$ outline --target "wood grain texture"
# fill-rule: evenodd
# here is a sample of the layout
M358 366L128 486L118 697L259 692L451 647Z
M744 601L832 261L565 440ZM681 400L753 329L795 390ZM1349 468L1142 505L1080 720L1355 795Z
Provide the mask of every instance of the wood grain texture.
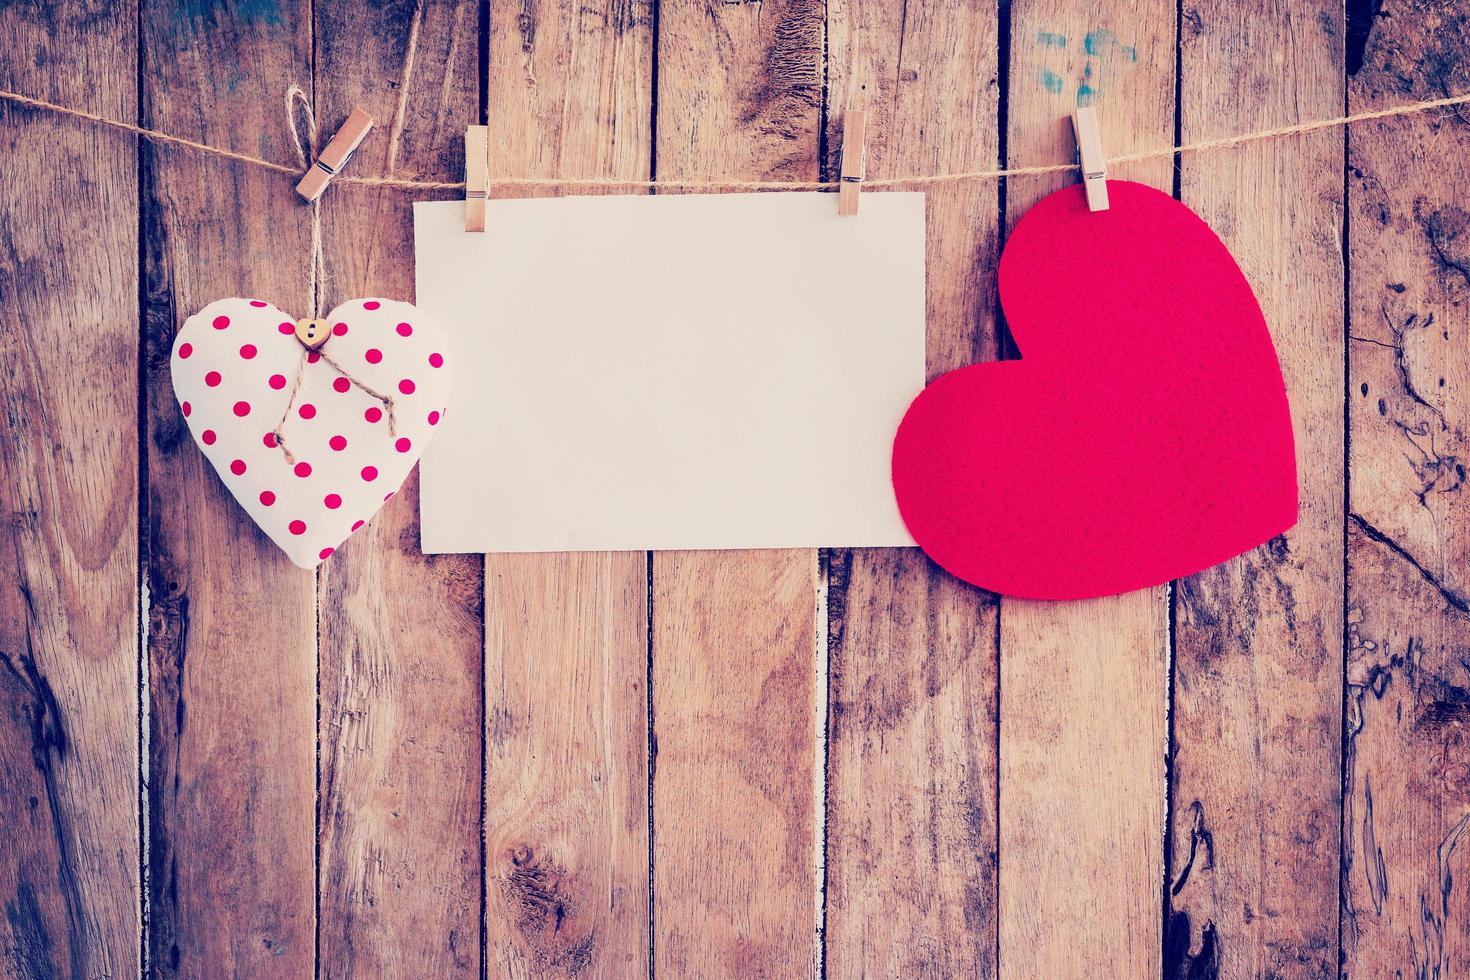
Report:
M653 897L655 973L676 976L792 977L812 971L815 950L814 862L818 833L814 802L813 737L816 556L806 551L800 563L787 551L764 550L740 553L668 552L655 554L653 610L653 675L655 756Z
M426 557L417 552L416 482L315 578L291 566L233 503L190 440L168 382L168 352L183 317L214 298L246 294L305 311L308 221L287 177L0 104L6 203L0 218L0 976L518 976L884 976L1419 976L1470 975L1470 517L1464 487L1470 395L1470 224L1461 186L1470 112L1422 115L1254 145L1181 160L1181 196L1222 234L1261 296L1293 399L1303 493L1301 524L1266 547L1176 585L1172 781L1163 784L1167 608L1161 589L1085 604L996 603L903 550ZM408 2L258 0L243 4L0 4L0 85L291 164L283 91L294 80L316 96L325 136L360 101L379 124L348 172L455 178L486 70L495 174L810 178L835 172L844 108L866 103L872 176L1071 160L1070 107L1093 101L1112 154L1172 141L1177 24L1183 139L1211 137L1470 90L1470 13L1438 0L1300 4L1018 1L1010 4L677 0ZM933 188L929 194L929 374L997 356L993 279L999 233L1062 179ZM368 290L411 298L410 192L338 187L326 192L327 305ZM1169 160L1115 173L1169 187ZM146 739L146 811L139 813L139 735Z
M137 536L137 199L135 139L8 105L0 111L0 159L5 159L4 204L0 212L0 552L0 975L18 977L129 975L139 970L139 712ZM136 8L67 2L0 7L0 50L5 51L4 84L38 96L130 120L136 113Z
M1000 601L1000 971L1002 976L1147 976L1159 973L1167 673L1167 601L1163 587L1084 602ZM1173 136L1175 55L1174 6L1155 0L1118 0L1093 6L1027 0L1012 6L1007 161L1011 166L1072 161L1076 154L1069 114L1078 103L1097 106L1105 154L1170 145ZM1008 229L1043 195L1077 178L1011 179L1007 184L1005 218ZM1108 175L1170 189L1170 163L1166 160L1115 168Z
M1253 285L1273 336L1291 401L1301 499L1298 525L1270 543L1178 584L1174 704L1176 746L1171 794L1172 834L1166 976L1323 976L1337 970L1343 588L1343 133L1331 131L1201 155L1181 161L1181 198L1218 232ZM1210 1L1186 7L1181 34L1181 136L1187 141L1335 116L1343 108L1343 12L1332 3L1246 4Z
M855 549L830 553L827 596L829 677L825 944L828 976L994 976L996 936L996 703L996 599L945 574L916 549ZM842 118L847 107L868 109L867 171L869 175L981 169L999 163L998 21L995 10L959 1L925 6L844 2L828 4L828 177L835 173L842 146ZM928 370L931 377L975 361L996 359L994 282L999 216L995 181L932 188L927 195Z
M1350 508L1348 556L1346 771L1342 882L1343 973L1353 977L1470 975L1470 698L1470 498L1465 490L1466 422L1470 417L1470 359L1465 312L1470 303L1470 225L1457 179L1470 148L1470 118L1464 111L1362 125L1349 132L1348 185ZM1470 90L1470 10L1453 5L1389 2L1349 40L1349 106L1353 112Z
M652 693L656 767L653 783L654 972L677 976L788 976L812 970L817 954L815 881L820 818L816 814L818 674L817 621L818 561L812 550L769 550L737 552L662 552L653 554ZM825 4L816 0L780 0L749 5L684 0L659 7L656 176L815 180L820 172ZM732 274L739 274L739 255L731 255Z
M295 567L238 507L190 438L170 386L169 357L175 332L186 316L218 297L253 296L292 311L306 306L308 223L288 177L185 151L148 146L143 153L147 450L149 725L149 826L150 964L160 976L304 976L314 965L316 630L315 577ZM311 19L306 5L184 6L159 2L142 10L144 125L285 162L294 160L285 124L284 91L290 80L309 86Z
M588 976L633 977L647 973L649 961L648 710L647 554L638 552L561 555L492 555L486 557L487 633L485 704L487 771L485 822L487 967L491 975L522 977ZM649 174L652 148L653 11L644 0L588 5L564 1L521 3L494 1L489 10L489 118L491 122L491 175L640 178Z
M646 569L638 552L573 555L500 555L492 557L487 587L491 600L487 701L488 784L486 793L487 911L492 976L581 976L632 977L648 973L648 843Z
M372 521L320 569L319 880L318 974L323 977L382 976L479 977L481 962L481 741L483 626L482 561L476 556L425 556L419 549L417 472ZM406 2L378 5L318 0L314 7L317 41L315 89L323 142L358 104L378 122L350 165L350 172L436 178L462 168L462 129L479 118L478 7L472 0L430 5ZM414 193L346 186L329 188L322 207L326 271L322 310L360 295L412 299L414 260L411 218Z

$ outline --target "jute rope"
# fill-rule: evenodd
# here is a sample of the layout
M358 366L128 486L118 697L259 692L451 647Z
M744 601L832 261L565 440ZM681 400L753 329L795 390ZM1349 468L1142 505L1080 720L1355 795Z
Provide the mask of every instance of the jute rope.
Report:
M293 82L286 91L285 104L287 128L302 171L308 169L316 157L318 146L318 131L313 109L310 101L301 87ZM311 318L319 318L321 279L323 268L323 249L320 212L321 197L310 203L310 251L308 261L308 306ZM306 139L304 143L297 126L298 109L306 124Z
M286 94L287 123L298 165L294 167L0 88L0 100L85 121L140 136L158 144L177 146L298 178L309 167L317 154L318 132L310 101L299 85L292 84ZM1206 151L1315 132L1362 122L1425 112L1470 103L1469 93L1391 107L1110 157L1107 164L1119 164ZM561 188L659 188L768 191L824 190L837 185L832 181L786 181L721 179L495 178L489 183L501 186ZM1076 163L1067 163L866 179L863 184L869 188L934 186L959 182L1062 173L1077 169ZM387 410L390 434L397 434L393 399L364 384L323 352L303 349L287 406L273 433L288 462L296 464L282 433L300 388L306 367L316 355L369 396L383 403ZM323 269L323 250L319 200L311 205L311 236L307 278L309 307L313 319L319 316ZM342 176L335 178L334 184L424 190L463 190L464 181L429 181L383 176ZM304 141L297 125L298 111L306 122Z
M285 438L284 429L293 409L304 378L307 365L317 360L323 360L354 386L383 404L386 409L390 439L396 437L396 417L393 397L377 391L358 379L322 349L311 351L304 344L284 410L272 433L276 444L289 464L294 466L297 461ZM318 130L311 102L302 88L294 83L286 90L285 105L287 129L302 172L309 168L318 151ZM320 198L310 203L310 242L307 276L307 304L312 320L320 317L324 262ZM298 127L298 117L304 121L305 135L304 139ZM209 152L215 152L213 148L195 145ZM280 168L290 174L290 168Z
M1119 164L1219 149L1315 132L1363 122L1470 104L1469 93L1245 133L1109 157L1108 164ZM675 188L683 189L777 191L821 190L836 187L836 181L785 181L714 179L518 178L491 178L491 185L517 187L580 188ZM2 89L0 100L55 113L138 135L160 144L179 146L299 178L311 160L297 168ZM1077 165L1070 163L865 179L865 188L933 186L966 181L1051 174L1075 170ZM464 181L429 181L383 176L342 176L335 177L333 184L425 190L463 190Z

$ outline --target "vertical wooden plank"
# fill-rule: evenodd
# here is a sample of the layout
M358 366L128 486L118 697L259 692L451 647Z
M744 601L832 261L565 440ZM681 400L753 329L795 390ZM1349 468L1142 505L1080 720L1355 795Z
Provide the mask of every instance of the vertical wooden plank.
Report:
M654 782L654 956L656 972L671 975L789 976L812 968L816 925L815 869L817 838L815 763L817 557L812 551L666 552L653 555L652 691L656 765ZM751 5L684 0L660 7L657 108L657 176L811 180L819 175L825 8L820 0L779 0Z
M1470 504L1465 493L1466 419L1470 417L1470 357L1465 312L1470 293L1470 223L1463 206L1464 161L1470 149L1470 128L1464 111L1356 125L1348 136L1349 400L1350 416L1346 761L1342 927L1344 973L1351 976L1470 976L1470 671ZM1359 8L1364 21L1349 33L1350 111L1378 108L1470 90L1470 9L1417 2L1385 2L1377 18Z
M1164 587L1084 602L1000 601L1000 966L1002 976L1145 976L1159 973L1167 678L1167 602ZM1170 145L1174 134L1175 6L1162 0L1117 0L1085 7L1053 0L1026 0L1011 7L1008 165L1071 162L1076 156L1069 115L1079 103L1098 107L1105 152L1112 155ZM1007 183L1005 218L1008 228L1045 194L1078 178L1012 179ZM1171 187L1171 166L1167 159L1117 168L1109 177L1141 181L1166 190Z
M0 556L0 976L133 976L140 966L138 577L137 572L137 151L135 138L8 104L0 108L0 159L5 160L5 204L0 215ZM7 52L4 87L118 118L136 118L136 7L59 3L0 7L0 43Z
M381 976L479 977L481 956L482 560L473 556L424 556L419 548L417 474L375 519L322 567L320 619L319 800L319 974L324 977ZM364 107L378 123L353 160L350 172L439 180L462 170L462 129L479 118L479 10L476 2L367 4L347 0L315 3L317 111L324 141L356 104ZM326 270L322 309L361 296L413 297L411 202L422 194L346 186L329 189L322 204Z
M993 596L953 579L913 549L858 549L829 555L828 610L829 680L825 942L829 976L994 976L996 956L996 604ZM978 169L998 165L998 22L995 9L957 1L924 6L843 2L828 5L828 175L841 152L842 114L848 108L868 108L868 173L873 176ZM966 364L996 358L994 282L998 235L998 185L992 181L942 186L927 193L928 366L931 377Z
M1171 791L1172 842L1166 974L1173 976L1325 975L1337 970L1343 583L1343 261L1341 252L1343 134L1329 131L1189 157L1180 162L1181 197L1220 234L1253 286L1273 335L1292 405L1301 497L1299 522L1292 530L1247 554L1178 584L1174 701L1176 750ZM1341 5L1325 2L1284 5L1209 0L1186 6L1181 27L1181 137L1189 141L1335 116L1343 107L1343 17Z
M169 357L175 331L187 315L214 299L244 295L301 311L307 300L308 214L286 176L187 151L149 147L143 156L146 362L148 374L147 476L150 706L149 869L151 965L161 975L305 976L313 971L316 623L314 576L293 566L235 504L188 435L170 386ZM207 6L147 3L142 12L144 125L286 163L295 162L285 124L284 90L292 80L309 86L310 18L304 2Z
M486 820L488 941L492 976L555 977L581 974L634 977L648 972L648 842L646 565L642 553L588 553L573 555L499 555L489 558L490 629L487 674L487 752L489 757Z
M674 976L794 976L811 970L815 932L814 869L815 826L813 761L815 556L811 552L755 551L734 553L662 552L654 556L654 728L656 751L654 787L654 972Z
M647 556L638 552L561 555L491 555L486 558L487 616L485 702L487 773L485 821L487 969L494 976L643 975L648 971L648 899ZM492 176L647 177L652 150L653 11L648 0L594 4L492 0L489 12L489 110Z

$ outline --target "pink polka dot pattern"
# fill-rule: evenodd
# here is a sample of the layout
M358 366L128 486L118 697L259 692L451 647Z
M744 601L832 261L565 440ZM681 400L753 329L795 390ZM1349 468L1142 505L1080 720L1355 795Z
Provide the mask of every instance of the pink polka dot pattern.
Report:
M362 528L403 483L442 417L449 390L442 332L410 304L376 298L351 300L325 316L333 331L322 351L305 354L295 337L294 316L258 299L221 300L185 320L175 342L171 364L175 390L185 422L205 456L243 508L297 565L310 569L339 550L347 537ZM388 424L388 403L369 394L369 390L391 394L392 428Z

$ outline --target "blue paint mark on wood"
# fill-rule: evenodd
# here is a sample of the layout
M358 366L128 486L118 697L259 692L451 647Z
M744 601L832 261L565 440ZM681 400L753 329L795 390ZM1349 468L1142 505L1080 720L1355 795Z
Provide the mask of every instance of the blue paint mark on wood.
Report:
M1077 79L1075 93L1077 105L1084 106L1093 104L1103 88L1098 79L1120 64L1136 64L1138 57L1137 46L1121 44L1116 34L1105 27L1087 31L1081 43L1085 54L1080 79ZM1037 77L1042 87L1051 94L1063 94L1070 84L1069 77L1075 77L1076 60L1067 61L1063 53L1063 64L1038 68ZM1049 51L1043 60L1058 61L1049 53L1053 51L1066 52L1068 38L1058 32L1042 30L1036 34L1036 44Z
M1084 38L1084 49L1088 55L1096 56L1103 50L1117 41L1116 37L1110 30L1104 29L1087 32Z
M172 7L173 21L176 28L194 29L197 24L209 28L224 24L252 24L257 23L272 26L280 25L284 19L278 0L183 0Z

